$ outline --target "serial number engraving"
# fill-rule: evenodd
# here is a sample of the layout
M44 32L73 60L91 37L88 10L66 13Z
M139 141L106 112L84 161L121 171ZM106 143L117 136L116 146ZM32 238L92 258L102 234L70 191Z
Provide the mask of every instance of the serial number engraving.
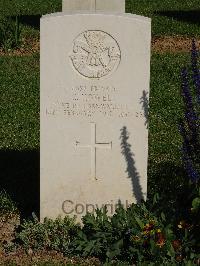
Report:
M132 113L128 105L128 104L119 101L118 89L112 86L81 86L72 87L71 90L67 89L68 93L68 97L64 98L61 100L55 102L46 108L46 114L54 116L61 115L69 118L72 117L89 117L91 118L97 116L95 115L106 117L118 117L122 118L131 117Z

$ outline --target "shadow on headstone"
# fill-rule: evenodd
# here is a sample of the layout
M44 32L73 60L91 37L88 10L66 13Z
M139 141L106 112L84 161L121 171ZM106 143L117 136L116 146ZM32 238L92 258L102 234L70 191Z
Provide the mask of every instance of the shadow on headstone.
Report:
M182 21L194 24L200 25L200 18L199 20L200 14L200 10L167 10L165 11L158 11L154 12L155 15L166 16L164 17L172 18L179 21Z
M148 130L148 121L149 123L148 119L149 107L148 92L147 93L144 89L143 92L141 99L140 97L140 104L142 104L142 108L144 113L145 120L145 124L144 124Z
M40 167L39 162L39 150L26 150L22 151L12 150L0 150L0 171L1 175L0 182L0 190L4 189L10 196L12 200L16 203L19 210L22 218L26 218L30 216L34 212L39 218L39 204L40 200L39 193L40 195L39 175L40 177L39 170Z
M131 150L131 146L128 142L129 136L129 134L127 130L127 127L124 126L121 130L121 136L120 134L121 144L121 152L124 156L127 166L126 171L128 175L128 178L130 178L132 183L132 187L133 195L138 203L143 199L144 199L142 191L142 188L140 184L140 177L135 165L134 154Z

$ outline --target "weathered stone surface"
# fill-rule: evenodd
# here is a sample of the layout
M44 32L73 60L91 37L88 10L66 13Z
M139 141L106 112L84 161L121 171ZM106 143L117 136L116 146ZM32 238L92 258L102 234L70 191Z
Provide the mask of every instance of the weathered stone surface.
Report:
M87 11L85 10L90 11L94 11L95 9L95 0L63 0L62 3L62 10L63 12L78 11L80 10Z
M77 11L81 10L88 11L101 11L125 13L125 0L63 0L62 5L62 11L64 12Z
M96 10L99 11L107 11L114 12L125 13L125 0L96 0Z
M82 216L87 210L91 211L108 203L108 211L112 214L118 201L125 205L138 201L142 198L146 199L147 185L148 131L147 126L148 101L150 70L150 38L151 26L150 19L135 15L83 14L66 14L60 13L44 16L41 20L41 218L68 214Z

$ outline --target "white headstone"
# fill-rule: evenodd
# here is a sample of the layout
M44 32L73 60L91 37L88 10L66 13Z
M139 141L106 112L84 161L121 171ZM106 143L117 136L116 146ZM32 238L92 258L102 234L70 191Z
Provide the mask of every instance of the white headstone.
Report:
M90 11L95 11L95 0L63 0L62 3L62 10L63 12L78 11L76 10L82 11L80 10L87 11L85 10Z
M89 11L108 11L112 12L125 13L125 0L63 0L62 3L62 10L63 12L78 11L76 10L82 11L80 10Z
M125 206L146 197L147 189L147 173L148 139L147 118L150 71L150 54L151 26L150 19L140 16L125 14L119 15L98 13L94 14L68 14L59 13L45 16L41 20L41 219L48 217L54 218L60 215L77 215L78 219L88 211L92 212L95 208L107 205L108 213L113 215L116 205L120 202Z

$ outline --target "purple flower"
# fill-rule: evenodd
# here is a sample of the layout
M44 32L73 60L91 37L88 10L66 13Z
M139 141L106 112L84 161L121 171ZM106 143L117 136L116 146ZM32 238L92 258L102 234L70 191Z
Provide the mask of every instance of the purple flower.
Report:
M193 183L197 183L198 182L200 177L198 173L193 164L192 160L187 156L187 152L183 146L183 160L186 171L187 174L190 179Z
M194 93L190 84L189 76L190 78L189 72L187 68L183 68L181 72L181 78L182 82L181 87L181 92L183 99L185 112L184 114L184 118L180 120L179 126L179 130L183 139L182 149L183 159L184 166L188 176L193 183L199 182L200 178L200 108L200 72L198 68L198 53L196 47L194 39L192 45L191 64L192 62L192 76L194 88Z
M198 132L198 116L195 111L194 109L193 100L190 90L189 81L189 77L188 72L186 68L183 68L181 73L182 81L182 94L184 102L185 108L185 118L187 122L188 129L191 133L193 139L195 142L198 136L197 130Z
M198 66L198 52L196 46L195 40L193 38L192 43L191 58L192 66L193 76L192 74L194 84L196 89L197 95L197 99L200 105L200 72Z

